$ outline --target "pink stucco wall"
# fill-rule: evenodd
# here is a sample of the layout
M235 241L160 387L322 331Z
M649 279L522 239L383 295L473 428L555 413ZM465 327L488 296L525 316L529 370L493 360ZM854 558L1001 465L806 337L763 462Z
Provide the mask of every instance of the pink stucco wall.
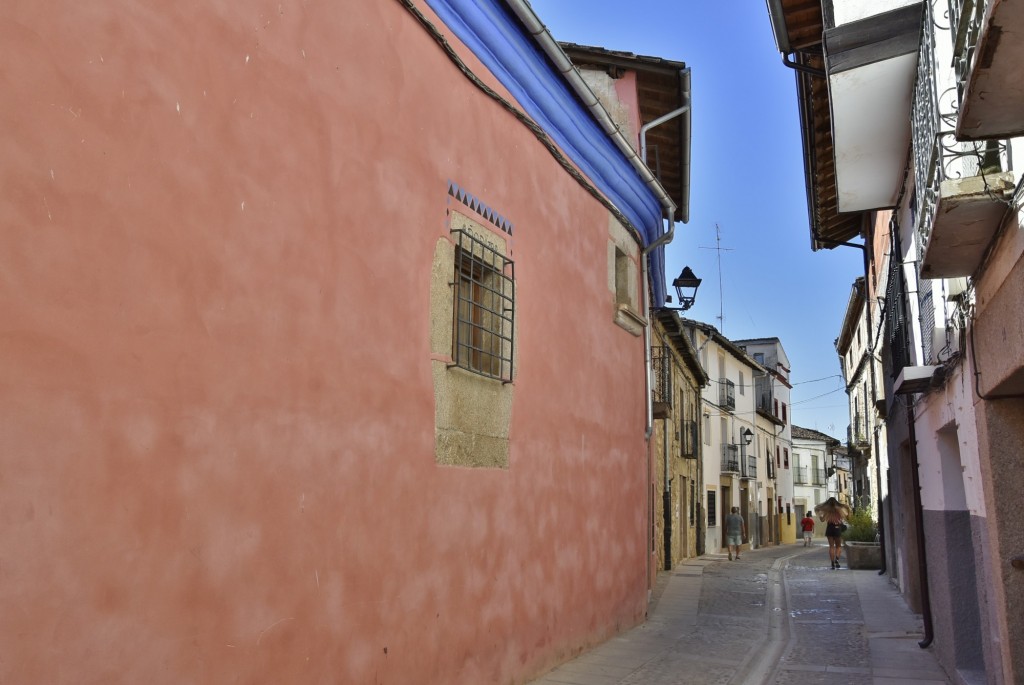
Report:
M639 98L637 88L637 76L635 71L627 71L619 78L614 80L614 85L617 98L627 109L630 129L634 137L633 144L636 149L640 150L640 130L642 126L639 104Z
M642 617L646 602L647 506L642 340L613 325L607 282L607 212L562 171L528 131L473 88L397 2L82 3L14 0L0 9L0 122L0 527L0 683L515 683ZM518 363L508 471L441 467L434 463L428 291L434 243L444 233L448 178L464 186L515 223Z

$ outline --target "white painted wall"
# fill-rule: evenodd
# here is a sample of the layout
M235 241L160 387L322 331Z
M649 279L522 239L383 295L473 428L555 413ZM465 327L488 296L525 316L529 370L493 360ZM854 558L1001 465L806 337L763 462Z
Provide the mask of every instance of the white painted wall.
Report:
M741 444L741 431L748 428L755 436L752 444L739 454L757 454L759 443L754 422L755 412L754 367L737 359L731 352L698 329L694 333L694 341L698 356L711 380L702 392L703 454L704 491L704 507L708 508L707 493L710 489L716 492L716 526L707 528L706 551L713 554L721 549L721 529L723 500L722 475L721 471L723 444ZM735 408L730 411L720 407L720 394L724 378L735 383ZM729 476L728 506L740 506L741 482L738 476ZM758 488L755 481L748 481L748 511L757 511ZM739 383L742 372L743 384Z
M833 0L833 16L836 26L838 26L913 4L917 0Z

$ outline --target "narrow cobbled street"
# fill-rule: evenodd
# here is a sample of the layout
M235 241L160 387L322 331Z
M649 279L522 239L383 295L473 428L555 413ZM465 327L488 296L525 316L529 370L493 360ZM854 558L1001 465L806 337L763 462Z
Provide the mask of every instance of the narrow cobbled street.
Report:
M809 549L797 544L747 552L736 562L715 554L692 560L660 576L647 622L548 673L532 685L686 685L759 683L813 685L901 684L926 685L950 682L930 651L917 646L923 635L920 617L912 613L888 580L873 571L829 568L826 548L819 544Z

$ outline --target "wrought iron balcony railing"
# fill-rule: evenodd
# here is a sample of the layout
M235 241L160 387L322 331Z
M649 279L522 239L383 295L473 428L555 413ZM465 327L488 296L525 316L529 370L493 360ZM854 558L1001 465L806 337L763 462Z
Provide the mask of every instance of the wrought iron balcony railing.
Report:
M671 407L672 399L672 373L673 361L670 350L667 346L652 346L651 351L652 371L651 388L654 418L667 418Z
M885 316L886 334L891 363L890 365L891 377L896 378L904 368L912 363L910 340L911 321L909 315L908 290L901 258L901 249L899 239L899 226L894 213L890 223L891 244L885 302Z
M917 216L921 250L927 245L937 217L936 212L944 181L981 177L984 189L987 177L1010 169L1009 146L1005 140L961 141L956 138L955 131L959 108L958 85L952 73L937 70L936 47L936 34L945 34L949 29L936 23L932 6L936 0L925 2L925 17L912 110ZM967 2L961 2L961 9Z
M737 445L722 445L722 458L721 473L740 473L740 467L739 450Z
M813 484L817 486L821 486L825 485L827 481L825 469L813 469Z
M735 383L729 380L724 378L719 380L720 386L720 393L719 404L720 406L729 410L734 410L736 406L735 399Z
M772 379L767 376L757 376L755 379L755 389L757 404L757 410L773 416L773 401L774 399Z
M853 423L848 428L848 444L855 447L863 447L869 444L866 422L860 414L855 414Z
M808 467L798 467L793 467L793 483L803 485L809 484L808 473Z
M953 31L954 63L958 101L962 102L966 89L967 81L974 64L979 40L984 19L988 10L989 0L949 0L949 10L950 26Z

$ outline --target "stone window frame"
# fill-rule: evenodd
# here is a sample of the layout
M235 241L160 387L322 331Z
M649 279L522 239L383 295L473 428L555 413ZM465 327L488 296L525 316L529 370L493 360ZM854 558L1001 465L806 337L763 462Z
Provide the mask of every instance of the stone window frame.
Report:
M613 304L612 316L614 323L635 336L641 336L648 323L647 319L642 315L640 273L640 261L643 257L640 247L632 235L613 216L609 217L608 265L607 263L608 287Z
M510 362L507 381L457 365L454 352L457 299L453 292L456 287L455 273L458 263L457 232L465 231L511 262L513 257L510 233L464 202L459 207L450 201L446 210L445 233L437 237L431 272L430 319L430 358L434 390L434 462L440 466L509 469L509 437L515 382L518 327L513 328L506 344ZM510 317L515 318L515 305Z

